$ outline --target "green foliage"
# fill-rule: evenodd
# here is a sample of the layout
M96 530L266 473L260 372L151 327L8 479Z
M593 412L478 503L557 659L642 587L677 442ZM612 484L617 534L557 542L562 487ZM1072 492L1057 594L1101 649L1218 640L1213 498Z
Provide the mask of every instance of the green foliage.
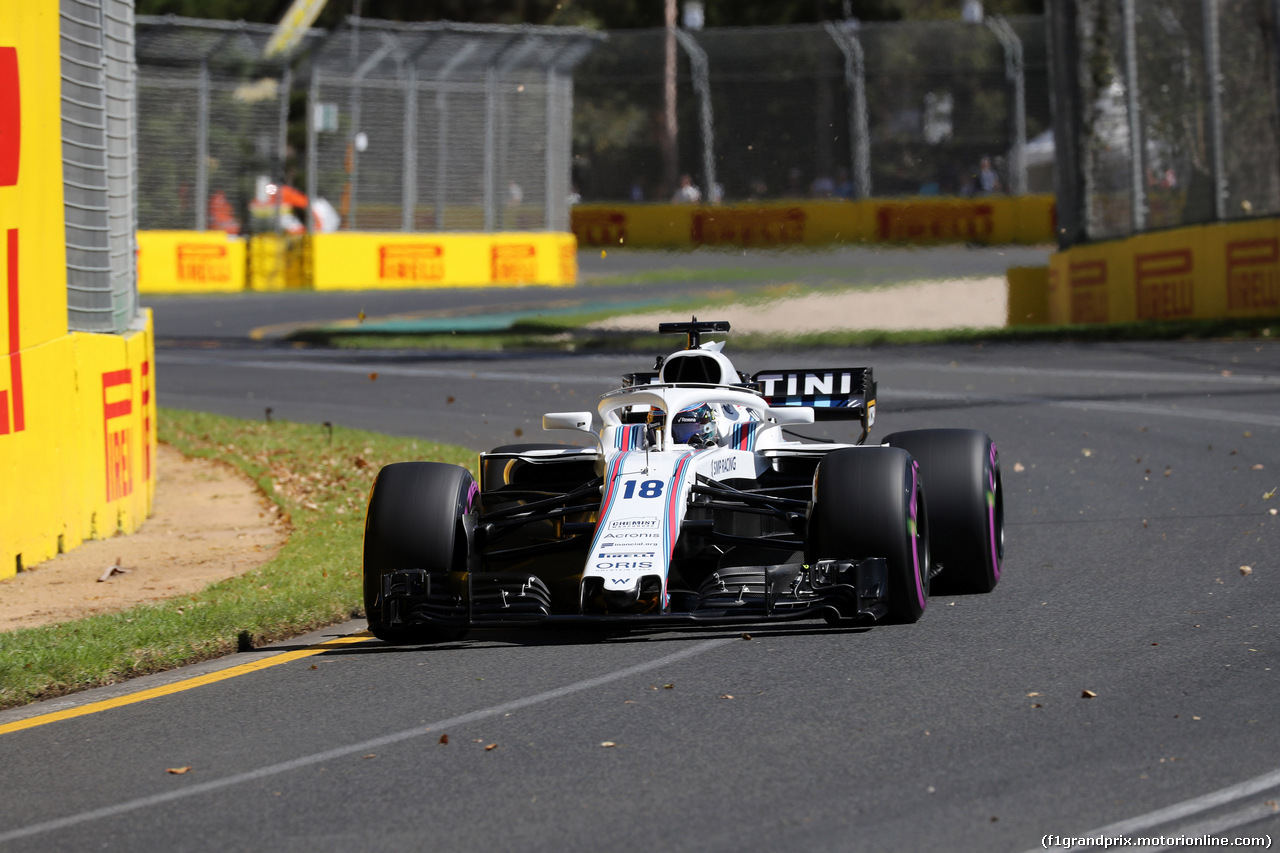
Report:
M423 459L473 466L474 454L463 448L336 427L331 432L320 426L279 422L257 423L201 413L161 410L159 417L160 438L188 455L228 462L250 475L293 524L289 541L275 558L247 574L210 586L202 592L69 623L0 634L0 709L229 654L247 643L255 645L292 636L361 614L360 553L366 495L379 467L390 462Z

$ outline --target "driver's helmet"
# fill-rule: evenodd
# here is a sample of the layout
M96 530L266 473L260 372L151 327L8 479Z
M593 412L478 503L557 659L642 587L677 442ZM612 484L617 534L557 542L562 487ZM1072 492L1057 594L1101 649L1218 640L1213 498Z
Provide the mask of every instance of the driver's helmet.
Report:
M715 442L717 436L715 412L707 403L681 410L671 419L670 434L672 443L706 446Z

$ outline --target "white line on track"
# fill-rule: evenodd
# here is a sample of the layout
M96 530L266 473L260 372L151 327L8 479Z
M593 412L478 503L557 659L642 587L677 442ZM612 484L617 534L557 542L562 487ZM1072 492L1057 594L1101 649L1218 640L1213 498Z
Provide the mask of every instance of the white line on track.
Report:
M1137 403L1127 403L1099 400L1063 400L1027 395L1005 395L959 394L907 388L893 390L891 398L881 395L882 409L889 410L885 404L911 400L976 404L1021 405L1044 405L1068 409L1140 414L1150 416L1205 420L1261 426L1280 427L1280 416L1243 411L1204 408L1193 405L1183 408Z
M1040 368L1009 366L967 365L945 366L939 363L917 362L893 362L885 365L885 370L898 368L921 369L934 373L945 372L962 372L995 375L1017 375L1074 378L1155 381L1168 381L1184 383L1206 383L1280 385L1280 376L1268 375L1207 373L1055 368Z
M702 642L666 656L523 698L375 738L175 790L42 822L0 833L0 843L34 836L97 820L113 817L146 808L235 786L408 740L445 728L468 724L571 695L699 655L735 641L729 637Z
M1277 815L1277 809L1275 805L1262 802L1220 817L1190 825L1180 826L1172 839L1169 833L1163 833L1164 837L1172 841L1177 837L1198 838L1208 836L1218 836L1238 828ZM1187 845L1171 843L1163 846L1130 847L1124 849L1154 853Z
M1049 404L1055 407L1151 415L1152 416L1218 421L1261 426L1280 427L1280 416L1238 411L1189 407L1176 409L1168 407L1133 403L1119 403L1104 401L1089 401L1055 401Z
M1276 770L1252 779L1133 818L1074 835L1073 838L1086 838L1130 836L1134 833L1194 815L1216 807L1232 803L1276 786L1280 785L1280 770ZM1207 823L1224 822L1216 832L1223 832L1265 816L1260 814L1252 817L1253 809L1244 810ZM1093 848L1071 847L1069 851L1078 851ZM1179 830L1177 834L1187 835L1191 832Z
M535 382L547 384L574 383L600 385L618 381L616 376L582 374L548 375L534 372L492 371L451 368L408 366L381 363L355 364L332 363L290 360L248 360L163 354L157 357L157 364L217 366L224 369L243 368L272 370L349 373L363 375L376 372L380 375L513 382Z

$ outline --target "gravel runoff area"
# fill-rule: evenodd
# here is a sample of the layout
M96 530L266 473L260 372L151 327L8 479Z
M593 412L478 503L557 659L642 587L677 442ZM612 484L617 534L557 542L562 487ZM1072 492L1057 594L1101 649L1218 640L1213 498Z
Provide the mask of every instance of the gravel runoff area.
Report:
M892 287L831 293L811 293L795 297L718 307L708 311L705 319L728 320L734 332L746 333L794 332L818 332L830 330L893 330L1003 327L1006 321L1007 301L1006 280L1002 277L979 278L916 282ZM658 323L671 320L670 311L612 317L592 324L596 329L621 331L652 331Z

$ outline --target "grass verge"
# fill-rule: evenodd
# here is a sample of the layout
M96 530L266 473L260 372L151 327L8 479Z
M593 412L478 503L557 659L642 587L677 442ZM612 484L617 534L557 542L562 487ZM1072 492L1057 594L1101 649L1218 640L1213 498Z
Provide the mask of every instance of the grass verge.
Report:
M250 476L292 524L291 537L276 557L254 570L196 593L58 625L0 633L0 708L6 708L214 658L255 645L292 636L361 615L360 552L366 496L379 467L390 462L420 459L449 462L474 468L475 453L464 448L341 428L277 422L268 424L199 413L162 409L159 415L159 438L188 455L229 463Z

